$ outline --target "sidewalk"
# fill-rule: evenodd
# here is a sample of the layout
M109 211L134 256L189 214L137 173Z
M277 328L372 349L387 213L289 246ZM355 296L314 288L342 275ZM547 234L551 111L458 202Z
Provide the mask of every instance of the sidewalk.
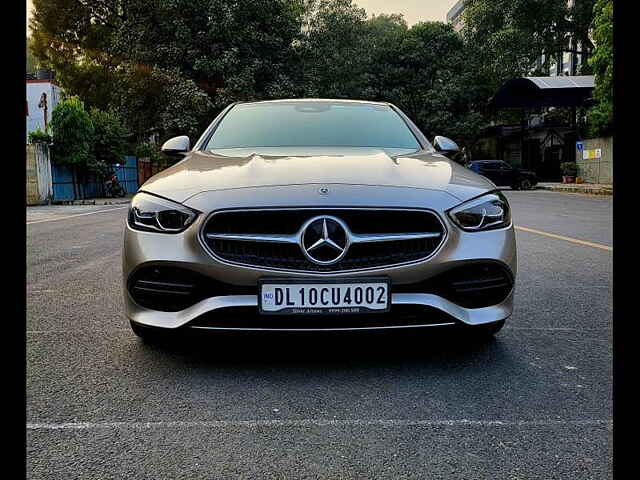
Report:
M62 201L54 201L53 204L68 205L112 205L127 204L131 202L132 195L128 195L120 198L98 198L82 200Z
M607 184L568 184L547 182L537 183L536 189L548 190L557 192L590 194L597 195L613 195L613 185Z

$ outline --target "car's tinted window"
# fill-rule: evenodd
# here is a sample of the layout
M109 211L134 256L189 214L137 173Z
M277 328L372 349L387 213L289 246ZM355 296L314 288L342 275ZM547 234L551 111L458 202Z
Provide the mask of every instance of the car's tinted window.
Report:
M501 168L501 166L499 162L486 162L482 164L482 169L497 169Z
M206 150L230 148L298 146L326 146L400 148L420 150L420 145L407 125L395 111L387 106L361 103L315 102L285 102L275 103L242 104L233 107L223 119L206 146Z

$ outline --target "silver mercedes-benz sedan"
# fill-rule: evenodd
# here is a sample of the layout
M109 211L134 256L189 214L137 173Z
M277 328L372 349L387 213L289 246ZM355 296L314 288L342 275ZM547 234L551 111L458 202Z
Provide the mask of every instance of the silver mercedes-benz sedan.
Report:
M123 256L123 275L126 312L134 332L145 339L195 329L214 331L339 331L452 327L488 338L499 330L512 312L516 266L516 243L508 202L490 181L445 157L458 149L455 142L440 136L431 144L409 118L392 104L363 101L304 99L231 104L219 114L192 148L188 137L174 137L162 146L164 153L184 159L148 180L132 200L125 228Z

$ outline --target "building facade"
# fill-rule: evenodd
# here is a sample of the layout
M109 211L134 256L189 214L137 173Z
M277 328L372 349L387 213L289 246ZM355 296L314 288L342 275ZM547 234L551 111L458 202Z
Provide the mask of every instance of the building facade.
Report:
M538 106L518 107L521 117L518 123L487 126L481 139L475 147L473 153L473 159L501 159L515 166L535 171L541 181L558 181L562 175L560 163L574 160L576 140L580 140L575 106L547 104ZM584 68L591 53L588 45L582 45L577 38L567 37L565 47L560 51L540 56L528 75L542 79L549 77L555 77L554 81L565 81L557 77L566 77L567 83L586 74ZM459 0L447 14L447 20L458 33L464 28L464 13L469 4L469 0ZM578 0L567 0L567 8L572 9Z
M53 109L57 106L60 101L62 89L50 79L28 79L26 82L26 120L27 139L29 133L37 129L44 131L50 122ZM46 122L45 119L45 110L46 112Z

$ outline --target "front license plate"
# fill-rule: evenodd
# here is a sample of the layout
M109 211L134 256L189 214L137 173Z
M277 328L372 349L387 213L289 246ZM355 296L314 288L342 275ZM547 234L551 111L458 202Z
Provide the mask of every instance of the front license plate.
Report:
M260 280L259 285L259 307L260 313L267 314L351 314L385 312L389 311L391 302L390 280L383 278L365 279L349 280L341 279L334 281L312 281L280 279L272 280Z

